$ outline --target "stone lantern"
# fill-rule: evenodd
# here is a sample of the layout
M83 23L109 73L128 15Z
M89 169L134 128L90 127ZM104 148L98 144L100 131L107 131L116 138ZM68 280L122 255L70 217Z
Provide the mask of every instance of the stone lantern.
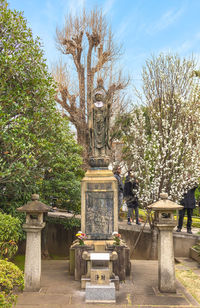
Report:
M32 200L23 206L17 209L20 212L26 212L26 221L23 225L23 230L25 230L27 234L26 237L26 243L25 264L25 291L39 291L40 287L41 271L41 231L45 226L45 222L43 222L43 213L50 211L51 207L39 201L39 195L33 193Z
M173 236L173 230L177 223L174 217L174 212L183 208L183 207L169 200L168 199L168 193L161 193L160 196L161 200L158 201L147 207L154 211L154 220L155 226L158 230L158 259L159 265L158 270L159 290L162 292L167 292L172 293L176 292L175 283L175 274L174 259Z

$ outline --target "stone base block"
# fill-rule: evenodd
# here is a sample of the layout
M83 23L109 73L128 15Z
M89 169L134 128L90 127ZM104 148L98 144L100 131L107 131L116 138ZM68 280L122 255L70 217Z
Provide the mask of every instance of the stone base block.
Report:
M109 285L91 285L91 284L87 282L86 285L86 294L85 299L86 303L116 303L115 286L113 282L109 283Z
M91 279L85 276L82 276L81 281L81 289L85 289L86 287L86 283L91 282ZM110 279L110 282L113 282L115 286L116 291L119 291L119 278L120 277L116 276L115 277Z
M109 283L110 276L110 272L108 268L95 268L93 269L92 267L91 272L91 284L97 284L108 285Z

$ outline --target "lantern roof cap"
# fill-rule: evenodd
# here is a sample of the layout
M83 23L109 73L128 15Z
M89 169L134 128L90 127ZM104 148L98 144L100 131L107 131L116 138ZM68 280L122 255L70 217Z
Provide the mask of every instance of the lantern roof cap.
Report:
M51 207L39 201L39 195L37 194L32 194L31 201L27 202L27 204L26 204L21 207L17 208L17 211L22 212L39 213L47 212L51 210Z
M179 205L176 203L168 199L168 194L166 193L161 193L160 196L161 200L158 201L148 206L148 208L152 209L153 210L163 211L164 210L172 211L175 210L179 210L183 208L183 206Z

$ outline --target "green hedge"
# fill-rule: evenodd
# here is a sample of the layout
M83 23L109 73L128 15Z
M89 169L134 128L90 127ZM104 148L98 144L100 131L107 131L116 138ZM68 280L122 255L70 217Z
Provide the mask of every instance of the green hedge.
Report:
M17 297L14 293L17 290L23 290L24 286L24 279L22 271L15 265L11 262L9 262L5 260L0 260L0 307L8 308L12 307L15 302Z
M199 228L200 228L200 218L198 217L193 217L192 220L192 227ZM140 209L139 210L139 216L145 220L146 220L146 210ZM187 213L184 218L183 224L185 228L186 227L187 221ZM174 216L175 220L177 217L175 214Z
M3 259L8 258L8 259L12 258L17 251L18 248L17 243L20 239L22 237L22 233L21 222L18 218L13 217L10 215L4 214L0 212L0 259Z

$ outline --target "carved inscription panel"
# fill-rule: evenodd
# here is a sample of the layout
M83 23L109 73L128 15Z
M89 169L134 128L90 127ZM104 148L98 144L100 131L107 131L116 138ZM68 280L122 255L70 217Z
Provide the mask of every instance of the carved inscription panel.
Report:
M98 190L108 191L112 191L112 183L88 183L87 186L87 190L91 191Z
M114 191L100 190L103 188L102 184L97 184L93 185L89 184L92 185L89 187L91 190L86 191L86 205L85 218L86 234L92 239L106 239L111 238L112 234L114 230ZM111 188L111 185L106 188Z

